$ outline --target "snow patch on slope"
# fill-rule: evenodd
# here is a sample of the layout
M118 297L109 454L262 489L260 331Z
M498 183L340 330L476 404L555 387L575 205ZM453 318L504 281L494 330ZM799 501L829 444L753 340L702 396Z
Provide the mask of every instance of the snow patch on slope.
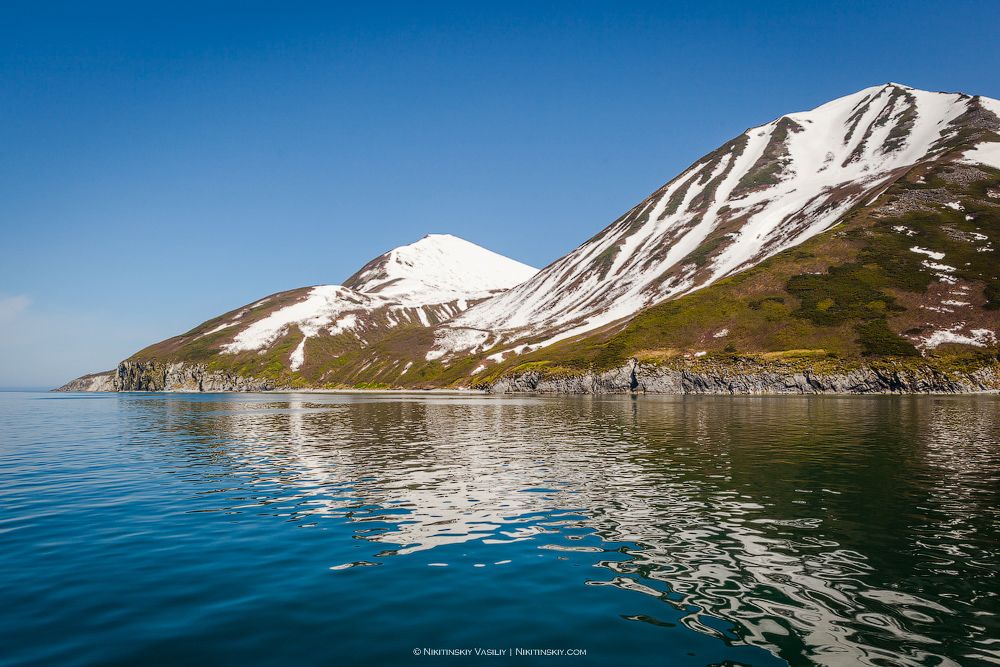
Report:
M290 357L290 370L296 371L300 369L304 362L304 347L307 339L305 336L292 353Z
M978 164L982 164L996 168L1000 168L1000 142L987 142L979 145L963 154L963 161L967 163Z
M939 252L934 251L917 246L914 246L910 248L911 253L912 252L926 255L935 260L940 260L945 257L945 253Z
M995 333L988 329L975 329L965 333L961 332L964 325L960 323L948 330L936 331L922 341L920 346L926 349L933 349L942 344L949 343L963 344L978 347L984 347L996 344L997 340Z
M1000 168L1000 141L995 142L985 142L978 145L963 154L963 161L968 163L981 164L996 168ZM994 114L1000 117L1000 100L984 97L979 97L978 100L983 107Z
M280 309L261 319L254 322L238 333L232 342L223 347L224 352L235 353L243 351L265 349L286 333L292 325L297 326L306 338L317 335L321 329L335 323L340 315L359 310L371 311L387 304L385 300L379 297L371 297L338 285L325 285L312 288L308 295L304 300Z

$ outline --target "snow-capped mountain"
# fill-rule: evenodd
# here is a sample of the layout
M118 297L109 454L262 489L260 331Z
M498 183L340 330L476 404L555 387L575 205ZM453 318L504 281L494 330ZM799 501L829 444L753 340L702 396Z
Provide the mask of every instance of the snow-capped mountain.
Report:
M476 306L451 321L438 333L433 356L446 356L457 351L490 349L500 343L510 343L509 353L530 350L629 317L646 306L702 288L830 228L851 208L872 200L915 164L939 159L960 146L968 159L1000 167L1000 143L986 143L973 147L962 143L970 129L996 127L999 101L957 93L928 92L892 83L865 89L806 112L788 114L762 126L751 128L701 159L585 243L516 288Z
M318 335L335 335L352 331L359 339L366 330L392 328L404 323L415 323L427 327L444 321L467 309L469 304L492 296L524 281L536 273L536 269L451 235L433 233L414 243L394 249L373 260L341 285L324 285L311 288L305 297L248 323L240 313L202 335L236 328L233 340L220 348L225 353L233 354L245 351L259 351L271 346L296 327L303 335L289 358L289 368L295 372L304 365L307 342Z
M537 269L490 251L450 234L431 234L414 243L391 250L369 262L342 285L321 285L277 293L209 321L190 331L139 352L138 357L199 360L215 358L224 364L235 364L258 373L269 364L298 373L310 362L314 368L350 351L364 350L397 328L428 329L450 319L473 304L516 285L533 276ZM311 358L313 346L319 351L316 360Z

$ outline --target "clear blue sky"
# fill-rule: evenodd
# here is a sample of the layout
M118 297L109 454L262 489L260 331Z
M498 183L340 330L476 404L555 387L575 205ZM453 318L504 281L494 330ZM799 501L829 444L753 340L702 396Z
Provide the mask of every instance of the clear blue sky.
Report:
M964 2L407 3L206 2L193 3L3 2L0 20L0 386L52 386L84 372L106 369L136 350L269 293L298 286L341 281L373 256L432 232L452 233L539 267L576 246L697 158L748 127L890 79L921 88L1000 96L999 6L996 1Z

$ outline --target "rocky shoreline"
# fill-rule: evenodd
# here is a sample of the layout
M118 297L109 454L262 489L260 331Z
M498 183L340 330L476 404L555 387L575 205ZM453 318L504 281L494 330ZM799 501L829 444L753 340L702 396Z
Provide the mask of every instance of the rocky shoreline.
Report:
M528 393L596 394L644 393L657 394L762 395L847 394L951 394L1000 392L1000 363L993 362L974 368L944 370L929 363L921 364L886 361L845 368L743 358L665 364L645 363L632 358L623 366L608 371L575 373L538 370L507 374L473 388L493 394ZM257 392L293 390L268 379L241 376L231 372L208 369L205 365L179 362L124 361L113 371L83 376L55 390L65 392L111 392L134 391L167 392Z
M609 371L572 374L531 371L503 376L483 386L488 392L497 394L526 392L592 394L626 393L739 395L836 394L935 394L992 393L1000 391L1000 365L993 363L971 370L941 370L929 364L923 366L890 362L833 370L813 370L798 364L740 359L724 362L712 361L670 365L648 364L632 359L623 366Z
M115 370L85 376L78 378L55 390L59 392L116 392L139 391L162 392L248 392L271 391L282 389L274 381L243 376L229 372L210 370L204 365L179 362L167 363L152 361L146 362L125 360Z

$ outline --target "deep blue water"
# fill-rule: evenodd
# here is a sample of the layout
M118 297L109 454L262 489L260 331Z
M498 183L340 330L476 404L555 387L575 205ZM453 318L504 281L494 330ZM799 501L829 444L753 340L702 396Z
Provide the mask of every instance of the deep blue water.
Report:
M75 395L0 393L0 664L143 664L348 665L352 664L911 665L1000 664L1000 402L997 397L698 398L694 397L488 397L473 395ZM583 649L585 656L472 657L413 655L413 649Z

